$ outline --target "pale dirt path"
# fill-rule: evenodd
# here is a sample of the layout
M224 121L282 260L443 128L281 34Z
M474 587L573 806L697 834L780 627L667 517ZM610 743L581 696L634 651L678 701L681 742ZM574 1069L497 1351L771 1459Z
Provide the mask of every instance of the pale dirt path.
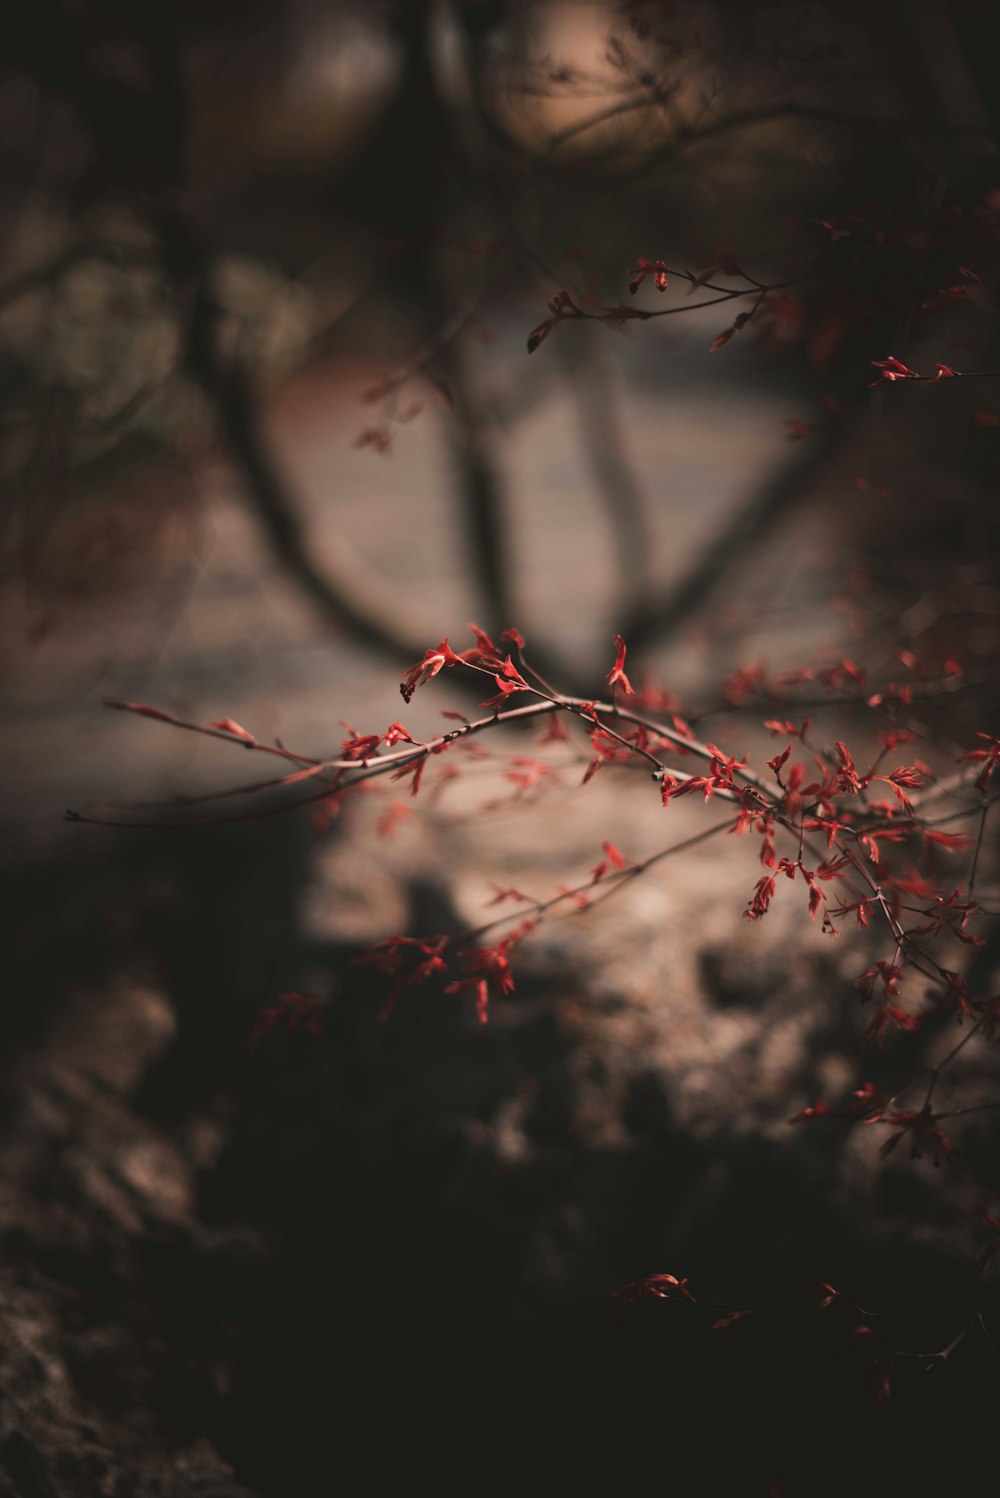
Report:
M144 566L149 576L114 599L59 611L46 637L10 656L7 715L0 739L4 809L44 847L64 808L103 798L126 800L228 785L268 771L239 750L100 709L104 695L147 701L199 719L228 716L309 754L330 752L348 719L360 732L380 729L400 714L418 737L437 731L440 710L454 705L445 675L402 712L393 668L327 633L263 549L224 469L208 465L195 480L206 505L198 521L173 520ZM555 794L509 810L490 804L509 793L502 756L493 754L428 813L417 802L395 838L380 839L372 825L397 789L388 787L347 824L346 836L318 848L316 880L304 919L313 935L372 941L406 919L406 887L413 878L440 884L465 923L484 920L495 882L545 894L585 876L609 838L635 859L699 830L718 815L714 809L679 805L665 815L647 779L604 773L582 790L575 767ZM692 1124L713 1108L720 1061L773 1104L804 1035L802 1017L784 1022L760 1052L761 1017L739 1006L707 1010L698 953L739 939L740 950L769 952L802 926L792 890L763 933L748 930L739 918L759 871L748 845L724 837L659 868L595 915L551 924L536 942L536 961L578 959L597 987L621 984L627 1004L600 1020L601 1044L637 1047L671 1076ZM383 457L353 443L372 413L357 397L379 373L350 369L292 382L272 404L272 435L309 518L320 558L326 535L345 529L364 564L431 620L429 644L445 633L459 639L475 610L456 530L441 414L429 402L417 420L396 429L395 452ZM687 354L683 381L643 345L629 349L622 395L626 440L646 497L656 552L652 571L661 584L682 571L685 557L787 451L783 422L793 403L773 387L737 393L706 355ZM610 534L579 449L577 417L561 387L542 384L500 449L525 612L537 636L557 638L580 662L599 660L595 692L611 657L606 625ZM813 586L807 525L780 536L762 573L778 585L761 611L761 567L747 579L755 628L745 647L800 659L809 637L787 625ZM664 680L700 682L743 648L696 632L663 660ZM155 577L157 554L170 563L165 584ZM531 755L533 746L519 741L509 752Z
M52 550L80 548L89 558L82 596L22 599L13 589L5 602L0 766L5 814L41 823L67 806L92 796L144 796L226 777L232 756L224 748L108 716L98 705L106 695L147 701L205 717L231 716L307 752L325 752L342 737L342 718L364 731L400 715L396 672L328 631L276 566L234 493L232 475L219 464L207 464L191 476L165 480L153 473L146 489L114 497L110 524L100 515L75 534L55 532ZM419 418L397 429L395 452L383 457L353 443L373 414L358 396L381 371L351 368L292 381L272 404L271 433L311 525L320 559L326 535L345 534L364 565L428 620L429 635L461 637L476 605L464 568L441 415L429 401ZM772 389L737 392L689 373L683 382L656 367L655 349L629 348L622 402L626 442L645 494L654 543L653 573L661 583L680 573L693 545L714 529L753 483L788 453L782 422L793 401ZM579 663L595 663L595 691L610 647L609 529L579 447L577 416L560 386L544 385L498 448L507 490L525 629L559 642ZM714 656L709 640L696 634L664 663L669 679L702 682ZM778 636L810 572L796 534L799 554L769 602ZM758 625L759 575L748 578Z

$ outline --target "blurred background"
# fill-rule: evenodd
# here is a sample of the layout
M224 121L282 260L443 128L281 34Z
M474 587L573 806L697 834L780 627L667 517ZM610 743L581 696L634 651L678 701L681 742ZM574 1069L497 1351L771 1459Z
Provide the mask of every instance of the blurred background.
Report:
M901 648L935 681L956 658L964 671L921 709L942 765L997 721L999 387L995 387L999 13L992 3L584 3L580 0L209 0L41 0L6 21L0 60L0 678L6 988L2 1216L0 1493L322 1494L361 1469L367 1491L415 1478L473 1491L630 1491L684 1470L684 1494L840 1492L841 1468L816 1462L832 1426L874 1451L874 1468L920 1483L938 1454L927 1421L972 1420L994 1395L997 1363L973 1350L954 1379L916 1376L889 1413L867 1397L860 1355L798 1329L718 1341L665 1305L613 1319L613 1291L651 1271L696 1274L710 1296L787 1299L803 1275L844 1276L905 1322L907 1340L943 1346L974 1290L975 1197L996 1190L989 1114L947 1179L865 1141L819 1141L787 1128L788 1115L856 1075L858 945L843 954L777 906L762 929L740 921L758 871L752 849L709 842L590 915L551 922L524 951L516 993L483 1030L461 1000L428 991L380 1024L378 981L353 958L391 932L454 932L484 920L497 885L543 895L585 877L608 838L636 860L707 825L699 807L662 810L645 777L610 771L579 790L587 744L498 743L415 801L383 787L338 808L190 802L247 778L242 750L102 707L105 698L144 702L197 722L226 718L311 756L399 718L421 739L473 700L447 672L402 710L398 676L442 637L517 626L549 679L586 697L602 690L620 631L648 699L739 754L774 745L761 720L814 710L766 703L756 676L855 659L875 682L899 673ZM261 1010L292 989L324 1003L324 1035L278 1030L245 1056ZM868 389L889 353L924 373L938 361L988 378ZM842 702L823 731L873 742L869 718ZM643 258L669 266L667 291L628 285ZM564 291L576 311L526 349ZM66 809L115 825L65 824Z

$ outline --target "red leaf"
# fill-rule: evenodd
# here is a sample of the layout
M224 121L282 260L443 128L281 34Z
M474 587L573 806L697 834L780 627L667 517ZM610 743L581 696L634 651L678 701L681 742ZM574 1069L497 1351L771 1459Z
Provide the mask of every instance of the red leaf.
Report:
M528 336L527 345L527 350L529 354L533 353L548 336L554 325L554 319L549 319L536 327Z
M653 275L655 287L660 292L666 291L668 285L667 270L663 260L650 261L641 257L637 259L637 264L629 273L629 290L634 295L648 275Z
M402 724L397 721L390 724L384 736L384 741L387 748L391 748L401 740L412 744L416 742Z
M177 719L171 714L153 706L110 699L105 699L104 705L119 710L125 710L133 713L169 723L176 723Z
M616 869L623 869L626 865L626 860L617 847L612 843L607 841L602 844L602 848L607 857Z
M736 1325L755 1313L755 1307L734 1311L714 1322L709 1328L709 1332L720 1332L724 1340L730 1334Z
M920 379L919 374L891 355L884 360L877 360L871 361L873 367L880 371L879 377L871 384L870 388L874 388L883 381L892 382L903 380Z
M405 672L400 685L400 690L405 702L409 703L417 687L432 679L444 667L462 663L461 657L451 650L446 637L435 650L427 649L422 660Z
M621 635L617 634L613 637L617 653L614 666L608 677L608 685L613 686L619 681L627 694L633 694L633 689L624 669L626 653L626 645Z

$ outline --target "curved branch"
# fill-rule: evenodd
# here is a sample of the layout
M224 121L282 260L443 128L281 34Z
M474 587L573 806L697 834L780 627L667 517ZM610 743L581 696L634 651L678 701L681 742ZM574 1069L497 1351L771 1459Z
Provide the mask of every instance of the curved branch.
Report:
M831 418L810 444L802 444L793 458L767 477L702 549L684 575L648 607L637 606L620 626L635 651L668 638L701 608L705 606L736 566L746 566L749 551L759 546L800 502L807 485L822 471L839 442L845 418Z
M398 597L363 576L349 547L340 537L325 544L322 571L314 557L285 480L268 449L262 431L249 372L239 365L227 370L219 359L214 336L215 315L202 280L194 297L188 351L188 368L209 398L244 483L245 495L278 558L306 595L330 621L363 643L375 646L396 661L407 661L421 652L434 629L413 618L402 618Z

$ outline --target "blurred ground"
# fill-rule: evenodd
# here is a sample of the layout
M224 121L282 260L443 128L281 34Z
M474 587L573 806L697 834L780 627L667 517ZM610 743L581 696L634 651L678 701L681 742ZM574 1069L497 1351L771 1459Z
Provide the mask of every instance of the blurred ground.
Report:
M384 985L356 958L384 934L462 931L491 914L496 885L544 896L587 877L606 839L637 860L708 825L713 809L679 801L665 813L646 775L606 769L581 788L581 757L514 801L505 771L535 740L491 741L462 777L411 802L384 784L321 827L309 808L217 826L145 829L64 823L65 809L155 822L162 801L227 787L260 769L245 751L101 707L102 698L146 702L199 721L228 718L310 755L402 718L422 738L467 702L446 672L401 707L398 667L322 623L258 532L236 464L229 398L245 376L322 570L350 549L431 646L478 616L455 477L462 442L493 447L505 508L518 627L601 689L633 577L615 597L612 565L627 480L602 496L591 428L618 429L649 531L641 550L655 589L669 588L718 528L810 451L822 454L760 546L747 546L704 608L642 663L736 753L772 742L718 687L741 662L790 668L852 651L859 617L874 655L902 641L985 664L987 688L928 708L937 730L964 744L981 725L998 644L991 413L973 436L965 390L924 386L866 400L868 361L892 350L926 367L958 338L968 368L987 367L989 285L895 341L967 228L987 223L965 143L978 131L972 74L952 69L969 114L950 163L971 215L939 218L954 91L907 38L910 8L698 7L646 77L647 7L576 4L161 6L93 2L22 9L0 103L11 182L0 219L17 293L2 299L3 464L11 479L0 603L0 897L6 977L0 1011L0 1498L323 1498L334 1492L679 1494L679 1498L833 1498L973 1491L980 1445L990 1460L997 1359L971 1335L947 1362L900 1361L889 1406L872 1398L872 1354L845 1298L819 1317L811 1275L874 1307L887 1346L942 1348L996 1292L975 1275L975 1197L995 1195L996 1114L971 1120L956 1163L879 1159L880 1131L790 1128L791 1113L856 1083L862 937L833 944L803 919L801 888L789 885L757 926L740 915L761 869L748 842L726 836L661 864L602 906L547 922L518 955L516 991L480 1026L469 1000L428 985L380 1022ZM803 299L710 354L730 308L612 330L565 322L529 359L524 340L560 284L616 301L638 252L731 264L730 241L760 276L816 259ZM358 441L385 413L365 396L472 296L457 347L483 428L471 434L421 373L402 390L389 454ZM671 155L685 122L786 97L877 117L857 132L799 114ZM327 1002L322 1036L278 1028L246 1053L262 1010L291 990ZM626 1310L616 1291L656 1271L691 1276L704 1307L653 1301ZM934 1021L863 1064L886 1087L945 1041ZM645 103L559 151L550 133L589 116L611 88ZM778 1308L721 1336L709 1327L733 1303ZM846 565L872 561L876 580L859 606ZM990 1080L980 1053L956 1065L957 1087ZM790 443L792 420L818 429Z

